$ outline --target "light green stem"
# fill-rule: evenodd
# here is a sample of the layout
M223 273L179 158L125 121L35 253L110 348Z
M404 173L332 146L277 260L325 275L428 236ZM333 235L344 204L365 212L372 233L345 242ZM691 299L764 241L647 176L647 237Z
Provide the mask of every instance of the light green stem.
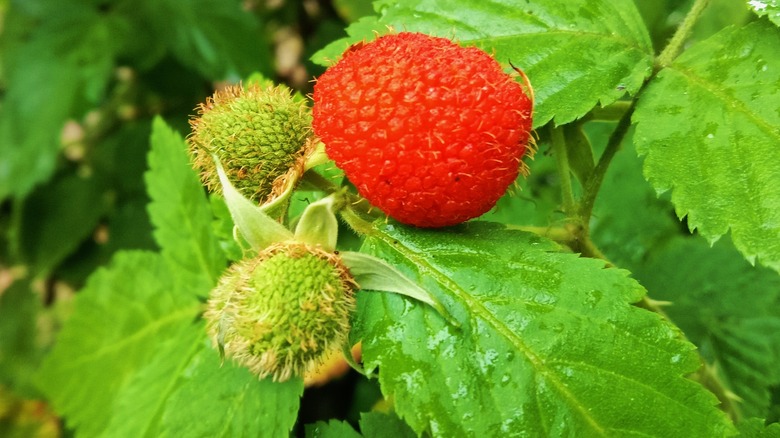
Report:
M575 203L571 179L571 174L565 140L563 132L563 127L551 127L550 131L551 135L553 155L554 155L560 180L562 200L562 209L565 214L570 215L574 212Z
M696 0L688 13L665 48L659 56L656 63L659 69L669 66L682 50L685 42L689 37L697 21L708 4L710 0Z

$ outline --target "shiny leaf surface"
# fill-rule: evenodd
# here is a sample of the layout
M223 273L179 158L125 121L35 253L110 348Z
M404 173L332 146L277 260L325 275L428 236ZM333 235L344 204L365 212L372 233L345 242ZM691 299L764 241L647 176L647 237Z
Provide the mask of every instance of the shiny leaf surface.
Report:
M671 436L685 430L693 436L720 436L729 429L723 415L714 407L714 397L696 384L681 377L697 369L698 359L691 345L681 339L676 329L653 314L629 305L642 297L644 290L623 271L603 268L602 262L559 252L556 245L533 234L507 230L496 224L474 222L448 231L420 231L392 224L378 227L367 239L364 250L389 261L435 295L462 324L455 329L430 308L392 294L360 293L354 339L363 338L363 361L368 371L378 367L383 393L395 397L397 413L419 433L427 430L435 436L448 436L523 433L539 436L643 434L647 436Z
M679 217L687 216L689 226L713 241L730 230L736 246L749 261L756 260L780 272L780 170L780 56L780 29L765 22L755 22L743 28L729 28L687 50L669 67L661 71L640 99L633 120L636 125L635 144L640 155L646 155L644 174L659 193L671 190L671 198Z

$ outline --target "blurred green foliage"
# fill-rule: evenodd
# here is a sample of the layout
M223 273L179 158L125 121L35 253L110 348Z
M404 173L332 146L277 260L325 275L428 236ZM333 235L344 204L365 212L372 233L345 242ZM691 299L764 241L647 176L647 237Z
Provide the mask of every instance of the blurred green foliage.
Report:
M69 310L72 291L82 288L88 276L120 249L156 249L147 208L149 201L143 182L153 115L162 115L186 136L193 109L218 87L258 73L306 93L311 92L311 79L323 69L307 61L310 54L344 33L346 21L371 11L370 2L344 0L332 5L329 1L175 0L1 0L0 5L0 261L0 396L8 392L8 410L0 409L0 436L6 424L5 412L24 412L23 398L41 397L29 379ZM27 430L20 426L7 432Z

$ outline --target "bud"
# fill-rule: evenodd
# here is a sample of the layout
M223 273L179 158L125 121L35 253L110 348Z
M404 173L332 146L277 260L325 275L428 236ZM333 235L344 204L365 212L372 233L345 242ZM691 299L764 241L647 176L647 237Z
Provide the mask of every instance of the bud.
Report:
M301 376L317 367L333 349L342 345L349 331L349 319L355 305L354 292L358 286L337 255L304 243L289 241L272 245L253 259L248 259L235 264L224 274L210 296L205 314L209 336L224 354L262 378L271 375L276 381L284 381L293 376Z
M188 138L195 168L201 172L201 179L211 192L219 192L221 187L212 155L216 155L224 167L229 180L245 196L253 201L261 204L273 199L284 184L285 176L294 172L299 175L307 152L311 147L311 114L304 100L293 98L288 87L263 87L254 83L246 87L232 86L217 92L203 104L198 107L199 116L190 121L193 132Z

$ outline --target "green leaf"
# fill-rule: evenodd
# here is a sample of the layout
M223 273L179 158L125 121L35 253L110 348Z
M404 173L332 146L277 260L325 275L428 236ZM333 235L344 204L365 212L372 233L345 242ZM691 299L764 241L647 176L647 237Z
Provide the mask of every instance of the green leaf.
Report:
M682 377L700 366L693 346L682 339L675 328L654 314L629 305L641 298L645 291L622 270L604 268L603 262L558 252L558 246L533 234L507 230L495 224L475 222L449 231L422 231L395 225L380 226L366 239L365 250L391 262L431 292L461 321L462 329L454 329L430 308L391 294L360 293L354 338L363 338L363 361L367 370L378 368L383 393L394 398L397 413L418 433L429 431L435 436L489 435L519 433L535 436L645 435L650 436L722 436L732 428L716 407L714 397L697 384Z
M43 11L26 10L22 2L15 2L3 21L5 25L2 44L5 91L0 109L0 181L0 201L9 196L23 197L37 184L48 179L54 171L60 144L60 132L66 119L82 112L85 102L95 103L101 98L113 66L113 44L110 24L99 15L96 8L76 2L52 2Z
M85 436L97 436L106 431L116 405L115 396L131 383L136 373L155 357L158 348L168 340L191 328L193 319L199 314L201 305L188 292L174 288L174 279L164 258L157 254L144 252L124 252L116 255L110 269L102 268L91 276L86 287L76 298L74 312L60 333L53 351L46 357L38 375L39 384L59 413L66 417L69 427L76 428Z
M764 424L764 420L757 418L754 418L744 421L739 424L740 437L749 438L780 438L780 423L774 423L767 426Z
M202 324L195 325L190 318L190 324L183 324L176 330L168 330L158 333L157 337L145 347L152 353L144 363L140 363L130 379L113 396L113 402L109 420L105 431L114 437L160 436L158 423L168 400L195 354L202 349L205 339ZM190 408L187 412L194 418L202 418L206 413L201 410ZM204 393L208 393L211 388L204 388ZM190 378L199 379L196 374ZM214 367L218 369L218 360ZM212 349L211 354L217 355Z
M320 421L313 424L307 424L305 427L305 434L306 438L362 438L361 434L357 432L346 422L335 420L331 420L328 422Z
M534 112L534 126L538 128L554 118L557 124L564 124L583 116L598 104L607 106L627 93L635 93L652 70L653 51L647 30L633 2L614 2L606 0L584 0L568 1L544 0L520 3L509 0L469 0L463 1L418 0L402 2L379 1L374 4L381 13L380 19L362 19L348 27L349 38L333 43L313 56L316 61L325 64L327 59L334 60L352 43L365 39L370 42L374 37L372 32L387 33L386 26L391 26L397 30L420 32L443 37L452 37L464 45L476 45L492 53L505 66L510 61L526 73L534 89L536 104Z
M226 260L212 227L213 215L203 187L189 163L186 144L180 135L165 124L161 118L157 118L153 123L151 140L152 146L148 159L150 169L145 176L149 194L152 199L148 209L152 222L155 226L154 237L162 249L162 254L176 267L174 271L194 294L203 294L216 283L217 279L226 266Z
M661 71L640 98L633 120L637 125L634 139L640 155L646 155L644 174L658 192L671 191L671 198L679 217L687 216L688 224L712 242L730 230L736 246L749 261L758 261L780 272L780 187L777 183L780 170L780 59L777 55L780 45L780 30L764 22L755 22L743 28L728 28L687 50L669 67Z
M285 436L295 423L302 386L301 380L281 384L259 380L245 369L228 364L221 367L217 350L207 347L203 323L193 323L203 308L188 292L174 287L175 280L165 259L157 254L126 251L117 255L110 270L102 269L90 278L87 287L78 296L74 313L59 336L55 349L45 361L39 375L40 385L69 424L84 436L108 435L119 437L175 435L198 436Z
M68 256L77 249L82 242L90 237L102 216L106 214L109 208L109 203L100 179L93 177L82 177L72 174L53 179L50 183L36 189L24 200L19 218L18 230L19 246L22 258L36 274L45 276Z
M361 414L360 423L361 433L368 438L414 438L418 436L411 428L393 413L371 412Z
M620 150L610 164L597 198L591 223L591 235L602 251L617 265L633 272L641 266L646 256L656 246L681 233L679 222L675 219L672 205L667 200L658 198L650 185L642 176L642 163L634 150L630 131ZM589 123L586 127L593 143L605 144L610 132L614 127L614 123Z
M38 338L38 329L36 325L41 305L39 296L33 292L28 281L18 280L0 293L0 387L14 388L18 392L24 391L25 395L32 396L36 393L32 391L30 383L32 375L37 367L42 356L42 349Z
M246 369L226 362L221 368L218 353L210 348L203 348L181 372L181 379L177 389L167 401L162 420L162 435L173 436L275 437L288 435L296 421L303 385L301 379L293 379L282 383L274 382L269 379L259 380Z
M303 386L300 380L280 384L267 380L260 381L246 369L227 364L221 367L218 353L206 344L203 325L199 323L165 343L160 343L155 355L136 375L130 384L119 393L108 430L113 437L161 436L255 437L260 436L283 436L288 434L296 420L299 401Z
M261 68L261 73L270 76L273 72L271 68L273 58L269 50L270 42L265 41L257 20L243 7L241 0L228 0L215 2L210 0L151 0L131 3L143 10L143 16L154 34L167 45L179 62L211 79L229 79L238 80Z
M664 310L699 348L705 360L714 364L727 386L743 400L735 406L746 416L766 417L770 401L770 386L780 384L777 365L780 361L780 276L768 269L750 266L725 238L711 249L703 239L678 237L654 251L645 263L635 269L634 275L648 288L654 299L670 301L674 304Z
M759 16L765 16L776 25L780 26L780 2L777 0L750 0L746 2L752 10Z

